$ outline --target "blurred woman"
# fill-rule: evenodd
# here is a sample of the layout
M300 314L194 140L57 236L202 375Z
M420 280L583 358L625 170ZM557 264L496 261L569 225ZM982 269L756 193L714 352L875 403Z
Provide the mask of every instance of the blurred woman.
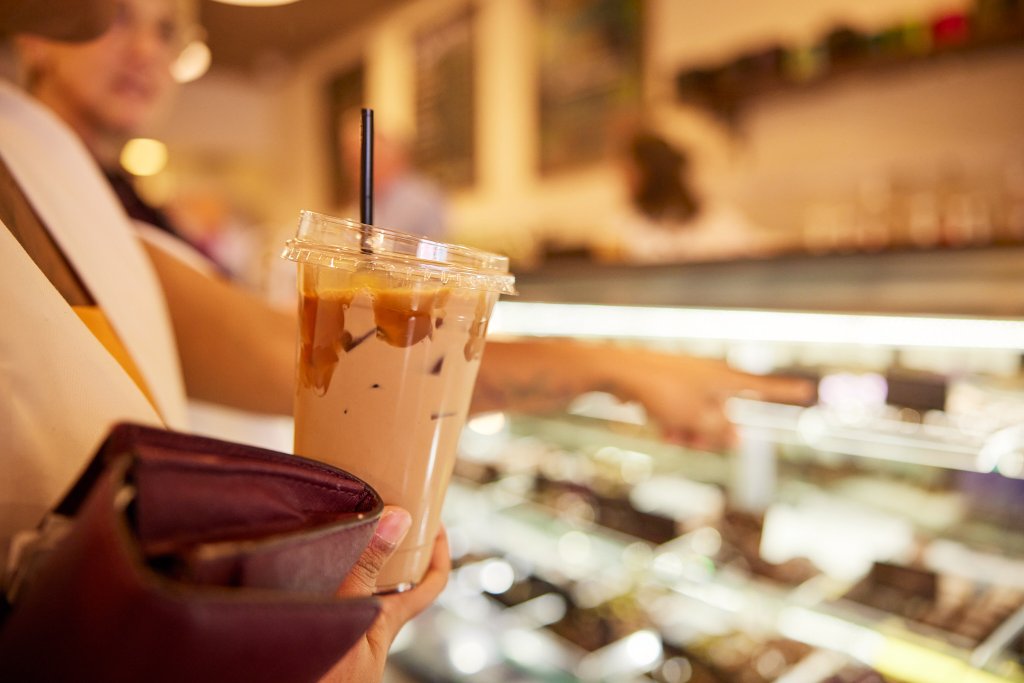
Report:
M170 105L177 87L171 75L171 66L185 43L189 27L193 26L194 2L190 0L161 0L157 2L121 1L113 3L113 13L108 29L89 42L70 42L23 34L17 41L23 86L37 99L59 116L77 135L96 161L130 217L184 240L197 247L161 208L151 205L136 191L134 180L120 165L120 154L126 142L144 132Z
M37 36L21 38L32 87L55 108L52 112L4 83L0 83L0 283L9 323L0 327L0 383L6 391L0 410L0 458L5 476L0 479L0 560L5 558L12 534L33 528L78 475L103 435L117 422L128 421L185 429L184 397L178 356L161 286L129 220L95 163L115 156L118 137L147 115L166 93L170 78L164 73L174 52L178 8L169 0L126 0L116 3L116 12L96 11L114 22L97 40L79 45L58 43ZM382 612L372 627L325 678L331 681L374 681L382 675L388 646L402 625L431 603L446 583L449 567L447 544L442 536L437 540L428 574L414 590L381 598ZM368 596L375 592L377 574L410 525L407 512L388 506L366 551L338 592L344 596ZM81 0L28 3L49 10L1 26L77 39L89 37L93 28L67 26L51 31L45 17L75 17ZM258 308L256 301L240 298L237 303ZM291 326L288 315L279 324Z

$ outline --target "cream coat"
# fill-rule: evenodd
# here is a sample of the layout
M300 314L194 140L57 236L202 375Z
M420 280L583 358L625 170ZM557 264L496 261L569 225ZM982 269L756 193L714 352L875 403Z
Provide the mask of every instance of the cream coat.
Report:
M176 347L159 283L127 217L91 156L71 130L49 111L9 84L0 83L0 154L41 219L111 323L147 383L159 411L154 410L137 386L85 327L4 226L0 226L0 290L3 300L0 340L0 558L13 531L32 527L73 481L111 425L121 420L185 428L185 396Z

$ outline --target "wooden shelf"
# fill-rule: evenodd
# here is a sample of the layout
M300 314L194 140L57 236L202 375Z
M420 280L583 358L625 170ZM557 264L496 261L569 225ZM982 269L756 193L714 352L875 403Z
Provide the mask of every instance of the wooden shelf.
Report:
M793 48L778 46L748 53L727 62L686 67L675 78L677 96L681 102L701 108L732 125L737 124L746 110L759 101L827 88L855 79L882 77L891 74L924 71L937 64L954 59L961 60L995 52L1024 50L1024 15L997 30L992 27L982 36L964 36L961 40L929 47L918 52L885 44L886 40L899 43L900 27L872 36L858 34L847 28L836 29L818 45ZM921 29L930 33L931 26L922 25Z

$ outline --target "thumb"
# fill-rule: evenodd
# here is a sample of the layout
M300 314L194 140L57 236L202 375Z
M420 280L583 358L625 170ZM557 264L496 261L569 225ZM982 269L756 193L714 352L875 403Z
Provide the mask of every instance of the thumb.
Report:
M407 511L397 506L385 506L374 534L366 548L337 591L337 595L343 597L369 596L375 593L377 578L381 569L404 538L411 525L411 517Z

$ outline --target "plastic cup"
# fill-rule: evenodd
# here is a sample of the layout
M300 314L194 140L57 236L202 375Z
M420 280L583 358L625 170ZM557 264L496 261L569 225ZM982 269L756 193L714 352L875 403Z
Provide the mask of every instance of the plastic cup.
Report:
M385 502L407 508L413 519L411 530L378 577L378 592L404 591L419 582L426 570L440 522L441 507L454 464L459 436L470 404L492 308L500 293L515 293L506 257L320 214L303 211L296 236L288 241L283 256L298 263L299 339L295 409L295 452L356 473L376 488Z

